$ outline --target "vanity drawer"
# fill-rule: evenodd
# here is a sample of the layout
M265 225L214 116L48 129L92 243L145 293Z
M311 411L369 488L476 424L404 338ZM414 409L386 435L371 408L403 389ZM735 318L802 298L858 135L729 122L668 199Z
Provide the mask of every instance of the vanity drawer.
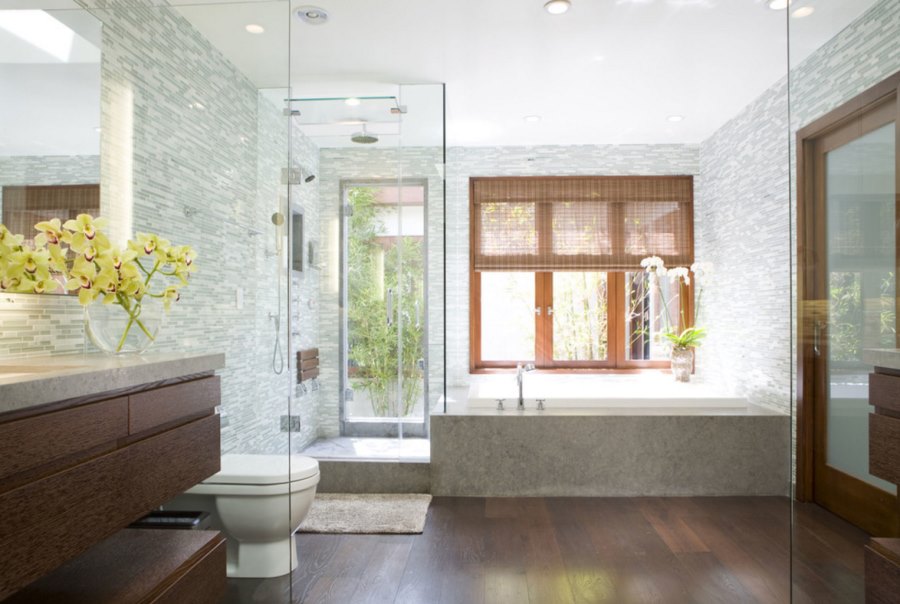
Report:
M137 434L156 427L205 414L213 413L220 400L220 377L213 376L139 393L129 396L129 434Z
M86 453L108 444L114 449L116 439L126 436L128 432L128 402L126 397L113 399L22 419L0 423L0 492L5 491L4 480L15 475L37 470L43 466L50 466L49 470L66 464L66 458L71 458L73 463L78 459L77 454Z
M895 484L900 483L900 419L890 416L873 413L869 417L869 473Z
M869 403L873 406L886 409L900 414L900 376L890 375L879 373L871 373L869 376Z
M84 551L92 545L218 471L220 459L219 416L208 416L134 443L0 495L0 600L30 582Z

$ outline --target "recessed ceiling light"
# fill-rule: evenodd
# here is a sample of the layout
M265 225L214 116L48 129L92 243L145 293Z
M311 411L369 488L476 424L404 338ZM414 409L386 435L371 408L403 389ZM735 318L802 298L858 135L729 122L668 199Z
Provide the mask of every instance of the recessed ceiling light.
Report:
M359 98L353 97L352 97L345 99L344 103L348 106L356 106L360 105L361 102Z
M523 118L525 122L530 123L536 123L541 121L541 116L537 115L528 115Z
M261 34L265 32L265 28L261 25L257 24L251 24L246 24L245 29L248 33L255 34Z
M602 55L594 55L591 60L595 62L600 62L604 61L606 57Z
M792 12L792 18L802 18L806 17L810 15L815 11L814 7L810 6L805 6L797 9Z
M316 25L325 23L328 19L328 13L324 9L313 6L302 6L297 9L295 13L301 20L307 23Z
M94 130L96 133L100 133L102 132L102 128L98 126L99 127L95 127Z
M550 0L544 4L544 8L548 13L553 14L562 14L568 11L571 6L570 0Z
M670 122L680 122L684 120L684 116L680 115L671 115L666 119Z
M783 10L787 8L791 4L792 0L768 0L767 5L770 9L775 10Z

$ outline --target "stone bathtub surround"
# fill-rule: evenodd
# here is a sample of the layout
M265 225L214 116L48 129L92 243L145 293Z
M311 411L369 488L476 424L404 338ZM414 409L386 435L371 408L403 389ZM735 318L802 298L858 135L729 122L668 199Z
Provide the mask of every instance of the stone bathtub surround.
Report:
M0 413L25 409L30 407L92 395L99 391L110 392L195 374L211 372L225 367L225 355L221 353L207 354L178 354L170 353L114 356L95 353L9 359L0 362Z
M787 496L790 491L790 416L752 405L742 412L731 410L679 413L667 410L623 411L598 409L594 415L583 409L568 414L532 411L454 415L433 415L431 419L431 494L438 496L748 496Z

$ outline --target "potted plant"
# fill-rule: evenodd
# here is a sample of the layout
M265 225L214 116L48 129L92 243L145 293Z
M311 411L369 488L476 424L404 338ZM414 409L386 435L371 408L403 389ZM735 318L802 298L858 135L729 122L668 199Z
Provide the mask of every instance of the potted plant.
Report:
M706 328L696 325L700 315L702 296L702 276L710 274L710 266L705 263L693 263L689 269L685 267L666 268L663 260L656 256L643 258L641 265L648 273L651 286L655 288L661 302L664 327L661 336L667 340L671 347L670 357L671 369L677 381L688 382L693 369L695 348L700 346L707 333ZM688 326L682 309L681 314L680 329L671 320L668 306L660 282L661 277L668 277L685 286L690 286L692 272L701 285L698 289L695 306L694 325Z

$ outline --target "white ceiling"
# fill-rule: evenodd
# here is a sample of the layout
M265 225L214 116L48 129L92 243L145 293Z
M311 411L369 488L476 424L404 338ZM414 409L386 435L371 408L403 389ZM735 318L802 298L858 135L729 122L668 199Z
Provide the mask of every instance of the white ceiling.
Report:
M220 5L194 0L176 0L172 3L186 6L178 9L260 87L285 87L288 70L284 52L290 35L290 74L294 97L379 95L397 83L447 83L447 142L451 145L483 145L691 143L700 142L786 73L788 20L785 11L771 11L762 0L573 0L570 12L556 17L543 11L541 0L305 0L292 4L316 4L330 12L329 23L313 27L287 15L285 2L248 2ZM816 11L805 19L790 19L791 57L795 65L873 4L876 0L794 0L792 10L809 3ZM245 33L246 23L260 23L268 29L262 36ZM524 123L525 115L540 115L539 123ZM680 123L668 122L668 115L684 115Z

